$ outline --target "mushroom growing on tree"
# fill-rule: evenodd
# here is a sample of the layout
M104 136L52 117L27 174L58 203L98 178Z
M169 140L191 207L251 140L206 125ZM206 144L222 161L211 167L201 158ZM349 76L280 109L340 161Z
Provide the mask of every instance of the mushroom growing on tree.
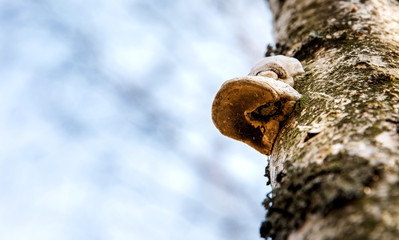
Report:
M254 65L248 76L236 78L226 81L216 95L212 108L212 118L215 125L220 132L226 136L246 143L258 151L263 154L270 155L275 140L280 128L280 123L284 121L293 110L295 103L301 96L293 87L294 83L293 77L304 72L301 63L295 58L283 56L273 56L264 58Z

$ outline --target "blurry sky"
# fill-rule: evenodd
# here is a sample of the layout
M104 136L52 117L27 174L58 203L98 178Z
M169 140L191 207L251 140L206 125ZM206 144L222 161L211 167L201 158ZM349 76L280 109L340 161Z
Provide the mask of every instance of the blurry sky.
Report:
M210 112L213 99L221 83L231 78L246 75L254 62L263 56L267 44L272 42L270 14L265 0L70 0L0 0L0 226L0 240L76 240L85 239L106 240L205 239L210 240L259 239L258 229L266 213L261 204L268 190L265 186L264 170L267 158L246 145L222 136L213 125Z

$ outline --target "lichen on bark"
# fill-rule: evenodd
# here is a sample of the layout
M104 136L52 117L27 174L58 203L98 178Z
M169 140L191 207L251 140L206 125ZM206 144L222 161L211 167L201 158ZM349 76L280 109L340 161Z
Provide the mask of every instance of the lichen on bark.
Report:
M277 239L334 239L332 235L327 238L317 238L333 229L337 236L346 232L344 223L340 229L336 229L334 224L328 226L340 212L350 211L352 217L359 216L358 226L365 226L368 222L377 221L369 216L382 216L382 211L388 218L397 219L394 215L399 209L398 204L389 211L382 202L392 204L399 202L390 196L399 196L398 180L399 148L399 29L399 3L391 0L270 0L269 3L274 15L274 24L276 39L278 44L276 48L269 47L266 55L283 54L296 57L303 63L306 73L296 79L295 87L303 96L297 103L294 112L281 129L273 148L269 169L273 192L271 200L267 200L268 215L262 229L265 236L271 236ZM320 197L307 199L305 203L292 198L290 203L298 212L282 213L275 209L287 210L287 206L281 208L281 200L293 193L287 190L287 186L298 183L300 187L294 192L312 196L313 192L306 192L307 180L298 178L318 169L325 171L331 166L332 159L338 159L343 168L338 172L332 172L332 177L314 177L320 180L320 186L328 186L332 193L328 195L330 199L341 199L340 204L329 204ZM371 174L376 168L381 169L381 176L375 181L364 183L362 178L352 180L353 195L346 195L343 189L351 184L333 184L335 180L357 171L356 167L368 169ZM368 239L378 239L376 233L385 227L391 229L383 222L379 221ZM364 216L364 207L374 203L377 210ZM339 221L355 224L349 217ZM364 187L370 188L371 194L363 194ZM361 228L353 239L365 233ZM320 226L316 235L316 228L309 226ZM288 227L282 229L282 222ZM399 227L399 219L394 225ZM396 232L386 230L387 234ZM298 206L306 206L301 210ZM389 190L391 195L385 193Z

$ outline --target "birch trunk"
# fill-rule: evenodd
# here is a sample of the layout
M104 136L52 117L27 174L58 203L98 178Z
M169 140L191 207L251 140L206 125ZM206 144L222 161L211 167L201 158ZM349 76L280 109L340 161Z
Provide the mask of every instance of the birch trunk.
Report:
M271 198L267 198L264 203L268 212L261 228L261 236L279 239L399 239L399 66L399 1L390 0L270 0L269 3L274 15L274 24L277 47L268 53L291 55L299 59L307 72L296 79L295 87L303 96L297 104L294 112L281 129L274 145L268 171L273 189Z

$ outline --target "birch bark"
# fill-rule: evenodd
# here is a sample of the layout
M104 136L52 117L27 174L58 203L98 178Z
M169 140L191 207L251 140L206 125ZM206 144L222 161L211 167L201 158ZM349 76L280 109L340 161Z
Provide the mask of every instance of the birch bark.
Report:
M261 236L279 239L399 239L399 22L399 2L392 0L269 0L269 4L274 16L274 25L277 47L269 50L267 54L283 54L299 58L307 73L296 78L295 87L303 96L297 104L294 112L281 129L274 145L268 170L273 190L271 198L267 198L264 203L268 212L261 228Z

